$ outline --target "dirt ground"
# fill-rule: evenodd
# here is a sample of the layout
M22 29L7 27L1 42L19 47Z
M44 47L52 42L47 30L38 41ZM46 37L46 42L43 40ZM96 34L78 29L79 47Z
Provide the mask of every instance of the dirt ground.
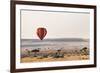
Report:
M21 63L25 63L36 62L44 62L57 61L66 61L79 60L88 60L89 59L89 55L79 55L79 56L77 55L73 56L74 55L67 56L69 55L65 55L64 58L56 58L50 57L46 58L36 57L27 57L21 58Z

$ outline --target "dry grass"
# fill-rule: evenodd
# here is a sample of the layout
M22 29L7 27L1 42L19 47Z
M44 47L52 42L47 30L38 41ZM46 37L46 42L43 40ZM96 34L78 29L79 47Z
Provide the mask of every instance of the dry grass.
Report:
M76 55L75 56L69 55L71 56L65 55L64 58L56 58L50 57L46 58L36 57L27 57L21 58L21 63L25 63L34 62L44 62L57 61L66 61L79 60L88 60L89 59L89 55L78 55L80 56Z

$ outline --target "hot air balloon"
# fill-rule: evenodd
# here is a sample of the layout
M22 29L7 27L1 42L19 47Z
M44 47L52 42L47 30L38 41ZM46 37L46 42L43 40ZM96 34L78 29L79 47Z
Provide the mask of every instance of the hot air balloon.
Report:
M37 29L37 36L41 39L39 40L44 40L42 39L46 36L47 32L46 28L41 27Z

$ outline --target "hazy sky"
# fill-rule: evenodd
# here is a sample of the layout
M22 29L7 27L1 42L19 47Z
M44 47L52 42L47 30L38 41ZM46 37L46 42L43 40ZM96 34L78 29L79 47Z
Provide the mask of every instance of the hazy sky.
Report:
M45 27L47 30L47 34L45 38L89 38L89 13L78 13L62 12L52 12L48 11L50 12L46 11L34 11L22 10L21 13L21 38L38 39L37 34L36 36L36 31L38 27Z

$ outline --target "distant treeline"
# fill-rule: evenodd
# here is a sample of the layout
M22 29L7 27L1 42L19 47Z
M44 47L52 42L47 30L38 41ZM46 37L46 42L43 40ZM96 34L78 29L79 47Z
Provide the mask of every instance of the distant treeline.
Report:
M27 52L23 54L22 52L21 57L21 58L28 57L38 57L42 58L40 59L49 57L58 58L64 58L65 55L70 57L71 56L75 56L75 55L79 56L84 55L89 55L89 48L85 47L81 48L83 49L77 50L73 50L67 51L62 48L59 49L51 52L50 53L46 51L47 52L41 52L41 48L39 48L31 50L26 49L25 52Z
M52 42L56 41L57 42L65 42L63 41L67 42L65 41L72 42L77 42L75 41L79 42L77 41L82 42L80 41L84 42L88 42L89 40L90 39L77 38L54 38L50 39L46 39L42 40L42 42L51 41ZM41 40L37 39L21 39L22 42L26 42L24 41L29 42L41 42Z

